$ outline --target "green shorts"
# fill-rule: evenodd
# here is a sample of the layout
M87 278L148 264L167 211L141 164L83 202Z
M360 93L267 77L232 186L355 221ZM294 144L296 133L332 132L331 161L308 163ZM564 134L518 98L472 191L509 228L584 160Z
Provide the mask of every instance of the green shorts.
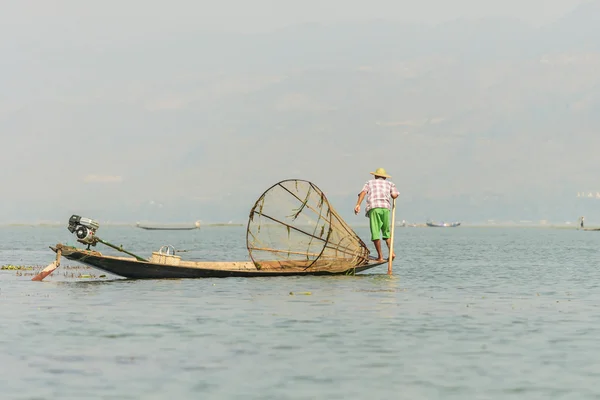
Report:
M371 237L371 241L378 240L382 237L385 240L390 237L390 210L387 208L374 208L374 209L369 210L368 216L369 214Z

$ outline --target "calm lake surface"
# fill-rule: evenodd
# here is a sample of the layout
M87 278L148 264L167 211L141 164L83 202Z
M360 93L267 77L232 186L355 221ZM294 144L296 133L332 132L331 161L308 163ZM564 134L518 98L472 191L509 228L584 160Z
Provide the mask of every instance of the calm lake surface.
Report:
M125 280L92 269L80 270L65 268L78 265L63 258L61 267L42 282L31 282L27 271L0 271L0 399L456 399L600 399L600 232L553 229L483 228L396 228L394 276L388 277L384 265L355 277L274 278L178 280ZM187 259L224 260L246 260L245 227L209 227L189 232L145 231L131 227L100 226L99 237L147 257L165 243L190 251L181 255ZM76 242L65 227L0 227L0 264L48 265L55 257L48 245ZM355 228L364 240L368 240L368 228ZM80 274L93 275L88 279L75 278Z

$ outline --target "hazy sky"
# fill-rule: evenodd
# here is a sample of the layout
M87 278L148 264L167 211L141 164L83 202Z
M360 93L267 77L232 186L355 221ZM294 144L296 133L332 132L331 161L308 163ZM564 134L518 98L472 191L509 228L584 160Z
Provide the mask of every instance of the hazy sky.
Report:
M59 0L1 0L0 29L4 42L19 37L42 34L70 33L82 37L113 37L117 35L133 35L145 33L167 33L198 30L214 30L238 32L254 32L267 31L295 24L310 22L329 23L345 21L361 21L381 18L390 20L433 23L460 18L475 18L487 16L507 16L516 17L535 25L551 22L585 1L579 0L505 0L501 1L483 0L409 0L305 0L301 1L281 0L221 0L217 1L187 0L164 1L146 0L107 0L101 1Z
M4 160L13 167L0 169L0 186L9 196L0 196L0 223L26 218L59 220L76 207L103 219L103 204L120 215L171 201L178 204L170 215L191 220L226 218L193 211L207 204L231 204L242 217L254 195L280 176L321 179L346 209L370 170L384 165L400 182L404 199L441 192L448 196L466 196L476 190L480 200L532 184L562 190L560 185L536 169L545 164L552 170L567 138L540 138L540 130L548 134L548 125L535 125L564 110L563 99L575 111L594 117L598 91L584 85L600 82L594 54L567 70L554 69L546 75L538 71L540 47L520 41L521 31L509 22L497 29L475 24L467 31L450 27L456 38L426 37L419 42L394 31L395 45L375 44L348 29L333 32L325 45L309 30L286 37L294 43L279 42L279 33L253 37L230 36L222 47L202 32L265 33L305 23L354 23L380 19L431 24L465 18L514 17L534 27L552 23L587 1L577 0L418 0L305 0L201 1L103 0L0 0L0 136ZM593 158L583 156L584 162L567 165L573 179L567 190L600 190L591 181ZM594 123L580 117L578 128L587 135L568 139L584 152L595 147ZM365 152L361 139L374 130L393 136L398 146L393 156L384 141ZM473 39L468 51L480 54L481 68L449 59L466 53L460 44ZM506 176L505 158L494 156L496 149L519 159L522 175ZM518 123L528 133L493 140L475 135L515 128ZM93 195L82 200L69 194L67 183L55 183L56 176L69 177L69 183ZM319 153L305 143L290 146L301 134L320 142L330 153ZM405 66L397 67L398 57L403 52L416 54ZM473 96L456 105L452 96L471 90ZM528 93L521 92L519 80L524 75L531 83ZM565 65L561 55L550 55L548 65ZM328 62L337 68L334 72L312 67ZM420 51L431 57L442 54L440 60L423 60ZM461 160L476 160L480 166L461 165ZM463 197L445 208L452 214ZM545 147L530 153L527 147L542 143ZM154 181L165 181L164 197ZM335 114L336 109L349 110L347 118ZM505 58L494 58L497 44ZM478 110L479 104L489 101L488 110ZM419 158L428 153L432 158L423 164ZM412 214L423 218L425 205L418 211ZM153 216L144 210L133 217ZM358 71L375 71L368 75L353 75ZM331 47L340 54L330 59ZM462 155L453 161L452 150ZM236 191L244 195L234 201ZM532 112L538 120L527 119Z

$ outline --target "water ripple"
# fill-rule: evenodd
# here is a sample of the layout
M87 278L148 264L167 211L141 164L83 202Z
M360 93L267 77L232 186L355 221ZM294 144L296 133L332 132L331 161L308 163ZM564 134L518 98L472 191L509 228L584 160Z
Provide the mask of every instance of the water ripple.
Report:
M545 229L457 229L452 230L398 229L397 254L393 277L385 275L386 266L356 277L222 279L147 281L107 278L82 282L59 273L38 284L12 271L0 271L0 385L4 399L152 399L177 398L344 399L353 398L502 399L600 399L600 364L596 362L600 329L600 277L598 247L600 235ZM102 227L106 237L142 254L169 242L195 251L188 254L197 259L233 260L246 258L242 228L212 228L186 233L153 233L127 228ZM66 238L65 229L0 228L0 263L47 265L52 259L52 252L39 250ZM289 295L308 291L311 295Z

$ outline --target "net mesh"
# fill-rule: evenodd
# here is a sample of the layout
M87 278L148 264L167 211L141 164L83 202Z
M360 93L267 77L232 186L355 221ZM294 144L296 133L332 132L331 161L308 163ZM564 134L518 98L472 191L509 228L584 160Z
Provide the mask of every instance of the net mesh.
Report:
M305 268L328 270L343 270L361 265L369 261L369 251L366 245L333 208L321 190L312 183L304 180L285 180L274 185L262 194L250 212L247 231L247 246L252 260L259 269L262 262L269 261L279 261L282 267Z

